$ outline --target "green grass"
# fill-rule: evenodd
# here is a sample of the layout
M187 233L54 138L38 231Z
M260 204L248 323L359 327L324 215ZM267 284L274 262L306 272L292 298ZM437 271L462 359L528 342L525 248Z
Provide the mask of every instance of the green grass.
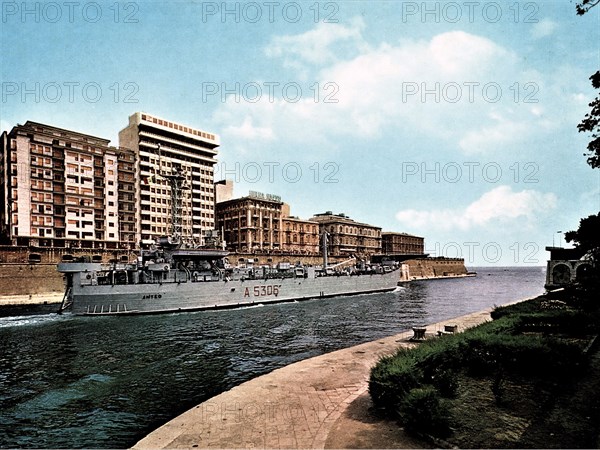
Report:
M592 336L598 333L600 322L599 310L581 309L561 301L550 302L543 297L493 310L493 320L459 334L428 340L411 350L401 349L395 355L381 359L371 372L369 388L374 404L400 420L408 431L446 439L461 447L496 447L535 446L553 446L547 435L557 436L552 430L563 430L558 446L575 446L579 434L583 443L589 444L597 432L582 432L581 417L591 417L599 407L595 406L600 399L600 391L589 390L584 396L575 387L591 371L600 370L600 361L589 362L593 354L585 351ZM578 394L581 402L569 401ZM586 416L572 409L587 410Z

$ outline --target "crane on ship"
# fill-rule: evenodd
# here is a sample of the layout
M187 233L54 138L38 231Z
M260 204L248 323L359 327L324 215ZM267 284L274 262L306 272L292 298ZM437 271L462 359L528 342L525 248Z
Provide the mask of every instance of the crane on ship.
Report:
M161 151L161 144L158 144L159 167L159 171L158 175L168 181L170 187L171 201L171 227L170 244L180 244L183 236L183 202L184 190L191 189L187 182L186 177L182 172L180 167L174 165L170 174L163 170Z

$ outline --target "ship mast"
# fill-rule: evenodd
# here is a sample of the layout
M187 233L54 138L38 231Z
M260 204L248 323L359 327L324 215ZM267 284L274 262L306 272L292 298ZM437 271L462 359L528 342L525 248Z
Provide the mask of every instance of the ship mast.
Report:
M328 265L328 233L324 230L323 229L322 240L322 244L323 250L322 248L323 254L323 269L326 270Z
M160 171L160 176L169 182L171 195L171 236L176 242L180 241L183 234L183 217L182 210L183 190L188 188L185 182L186 178L177 167L174 167L171 173L167 173L162 171L161 150L161 145L158 144L159 163Z

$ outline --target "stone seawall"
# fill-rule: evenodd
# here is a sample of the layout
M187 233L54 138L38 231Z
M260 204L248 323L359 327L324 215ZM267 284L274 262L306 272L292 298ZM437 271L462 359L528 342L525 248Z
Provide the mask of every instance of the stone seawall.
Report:
M5 264L0 264L0 305L13 304L39 303L60 301L64 292L64 283L62 274L57 271L55 264Z
M19 264L37 263L48 264L58 264L66 254L74 258L85 256L107 263L114 259L122 262L134 260L138 252L133 251L98 249L76 248L37 248L6 246L0 246L0 264L6 263ZM280 262L287 262L294 264L299 262L305 265L321 265L324 259L320 256L295 254L289 253L267 254L244 253L231 253L228 257L231 264L245 263L250 259L256 265L276 264ZM347 260L347 257L329 256L330 265Z
M464 264L464 259L458 258L431 258L427 259L421 259L407 260L402 263L409 265L409 273L410 279L415 278L432 278L452 276L462 276L467 275L468 272Z
M118 251L103 249L71 248L36 248L13 246L0 246L0 264L6 263L19 264L37 263L46 264L58 264L65 255L70 255L73 257L87 256L97 258L104 262L108 262L112 259L117 259L133 257L134 253L123 250Z

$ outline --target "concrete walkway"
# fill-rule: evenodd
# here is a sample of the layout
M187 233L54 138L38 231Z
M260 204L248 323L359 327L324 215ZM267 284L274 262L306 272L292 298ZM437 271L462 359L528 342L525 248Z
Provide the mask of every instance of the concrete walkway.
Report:
M394 353L399 346L416 345L409 342L412 331L399 334L295 363L249 381L208 400L174 419L150 434L135 445L134 449L177 448L324 448L328 436L337 420L351 403L368 390L368 381L371 367L383 356ZM427 326L427 333L434 334L448 324L456 324L459 332L489 320L491 309Z

